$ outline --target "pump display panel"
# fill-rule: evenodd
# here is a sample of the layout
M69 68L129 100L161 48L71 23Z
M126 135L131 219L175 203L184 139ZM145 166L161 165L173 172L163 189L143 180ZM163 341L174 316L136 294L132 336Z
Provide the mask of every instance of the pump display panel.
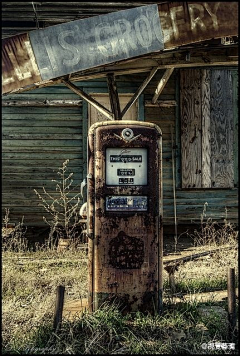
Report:
M126 149L118 148L106 148L106 184L109 185L147 185L147 148L130 148Z

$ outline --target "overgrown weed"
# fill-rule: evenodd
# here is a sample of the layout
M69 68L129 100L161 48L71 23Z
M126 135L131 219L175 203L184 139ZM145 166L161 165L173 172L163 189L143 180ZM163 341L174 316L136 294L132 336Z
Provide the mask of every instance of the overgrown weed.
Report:
M201 346L217 342L223 343L230 343L227 333L228 323L220 315L216 307L220 307L223 311L227 312L227 303L213 301L205 302L187 302L183 299L181 303L171 304L165 303L162 315L146 315L140 312L132 313L123 316L117 305L104 305L93 313L85 311L71 320L64 316L61 329L55 333L53 329L53 315L55 303L57 285L65 285L65 302L86 297L88 293L88 273L86 253L73 246L71 250L67 250L60 253L53 249L49 249L45 246L34 253L28 250L22 253L15 254L11 248L3 250L2 309L2 353L7 354L159 354L237 354L238 345L236 340L235 350L216 350L205 349ZM217 290L226 287L227 279L227 267L235 267L237 274L237 250L233 248L228 250L221 250L218 255L210 255L195 261L190 261L180 267L176 274L177 293L181 294ZM204 237L198 241L206 243L207 248L214 246L222 247L229 244L236 245L237 232L231 238L228 221L221 227L224 231L208 244L207 237L211 230L216 228L215 224L203 229ZM207 308L211 307L210 314L204 316L200 312L199 307ZM168 294L167 275L164 274L164 291ZM220 240L218 236L225 236Z
M43 220L50 226L50 231L48 240L48 248L53 249L57 247L59 239L66 239L71 240L73 247L79 239L79 235L81 232L80 223L80 209L82 202L80 198L81 193L78 191L77 186L73 186L73 173L68 173L68 165L69 161L67 158L57 172L59 179L54 179L51 181L55 183L55 194L50 194L43 186L43 194L40 194L35 188L34 190L40 201L40 206L42 206L48 215L47 217L43 216Z
M204 246L204 247L208 246L213 247L225 245L229 245L236 244L238 239L238 231L235 225L228 221L227 216L227 208L225 211L225 218L223 223L219 223L213 220L209 217L207 217L207 207L209 203L205 202L201 216L201 220L200 229L195 229L193 234L188 234L193 240L195 246Z
M12 227L14 226L10 223L10 211L7 207L5 210L5 215L3 219L2 230L2 250L4 251L23 252L27 251L28 247L28 243L26 238L26 234L27 228L24 224L24 215L22 218L21 222L18 222L16 226Z

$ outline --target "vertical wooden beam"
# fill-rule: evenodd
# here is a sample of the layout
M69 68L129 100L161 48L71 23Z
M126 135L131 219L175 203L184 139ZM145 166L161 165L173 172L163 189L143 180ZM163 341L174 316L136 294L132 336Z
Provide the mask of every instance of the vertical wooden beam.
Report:
M227 287L228 295L228 309L229 329L229 337L231 341L234 341L234 337L236 332L236 298L235 279L235 269L233 268L229 268L228 271Z
M141 94L145 88L151 80L157 71L158 69L158 67L154 67L151 71L149 75L144 81L142 84L138 89L131 99L125 107L122 112L121 117L122 118L135 102Z
M202 79L201 83L202 95L202 188L211 188L211 142L210 107L210 70L204 69L202 71Z
M156 103L157 100L164 88L174 69L174 67L172 68L168 68L163 75L163 76L159 82L159 83L155 91L155 93L152 100L152 103Z
M54 331L60 330L62 321L62 316L64 300L64 295L65 287L61 285L57 287L57 295L55 307L54 319L53 328L54 326Z
M233 140L234 136L233 129L233 93L231 72L227 69L213 69L211 72L211 79L210 83L211 91L211 173L212 187L217 188L234 188L234 174L233 151Z
M105 115L108 119L113 120L113 114L107 109L88 94L76 86L72 83L66 80L62 80L63 83L70 89L75 93L87 101L88 103L94 107L100 112Z
M107 73L107 80L109 92L109 96L110 100L111 108L114 118L114 120L120 120L121 118L121 112L119 98L115 78L113 73L109 73L108 75Z
M145 107L144 100L144 96L143 94L139 96L138 103L138 111L137 120L140 121L145 121Z
M182 188L201 188L202 150L202 142L201 131L202 127L201 106L201 69L184 69L180 71L180 96L181 118L181 143L182 165Z
M179 73L180 73L179 69L177 69L176 81L175 88L175 97L176 101L175 112L175 138L176 146L175 151L176 161L176 170L175 174L176 178L176 188L181 188L181 129L180 108L180 77Z
M238 116L238 72L237 70L233 70L232 72L231 70L232 78L233 98L233 120L234 140L233 150L234 164L234 187L238 187L238 172L239 174L238 165Z
M172 152L172 173L173 189L173 193L174 211L174 216L175 234L175 251L176 253L177 237L177 216L176 199L176 194L175 177L175 161L174 148L173 133L173 129L172 124L170 128L171 134Z

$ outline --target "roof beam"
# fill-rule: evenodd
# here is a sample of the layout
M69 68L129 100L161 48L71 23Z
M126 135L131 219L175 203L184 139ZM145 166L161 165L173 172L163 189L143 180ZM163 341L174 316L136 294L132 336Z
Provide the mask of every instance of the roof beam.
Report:
M227 67L232 66L238 66L238 50L234 48L234 55L229 55L210 56L209 61L204 61L202 57L197 57L191 56L191 61L187 62L181 59L165 58L165 55L160 55L154 60L150 58L144 58L128 61L122 63L100 67L71 74L71 82L92 80L106 77L107 73L114 73L115 76L127 75L139 73L149 72L154 64L159 70L173 68L177 69L186 68L202 67L223 66ZM47 80L41 82L37 82L31 85L14 90L12 90L8 93L2 95L13 93L18 93L58 84L62 82L62 77L57 79Z
M174 67L166 69L166 70L158 84L153 97L152 102L153 104L156 103L157 100L163 90L169 79L174 69Z
M114 118L114 117L113 113L112 113L88 94L86 93L78 87L74 85L74 84L67 80L62 79L62 82L70 89L75 93L81 97L85 100L91 105L96 108L99 112L106 116L108 119L113 120Z
M123 110L121 114L121 119L127 112L139 97L148 84L151 80L157 71L158 69L158 67L154 67L151 71L147 78L146 78L142 84L138 89L134 95L132 97L128 103Z

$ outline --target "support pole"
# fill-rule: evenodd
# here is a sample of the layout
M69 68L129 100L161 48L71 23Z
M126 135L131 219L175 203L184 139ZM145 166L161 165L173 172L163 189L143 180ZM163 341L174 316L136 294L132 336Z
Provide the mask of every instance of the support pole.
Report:
M114 75L113 73L109 73L108 75L107 73L107 80L109 92L109 95L111 107L112 112L114 116L114 120L120 120L121 118L121 111L120 106L118 93L117 88L117 86Z

